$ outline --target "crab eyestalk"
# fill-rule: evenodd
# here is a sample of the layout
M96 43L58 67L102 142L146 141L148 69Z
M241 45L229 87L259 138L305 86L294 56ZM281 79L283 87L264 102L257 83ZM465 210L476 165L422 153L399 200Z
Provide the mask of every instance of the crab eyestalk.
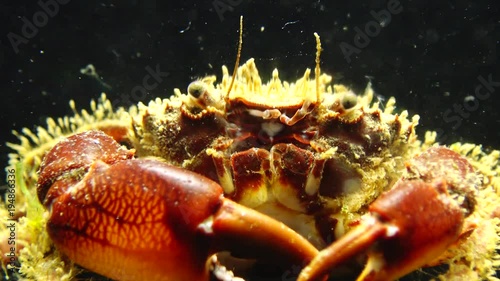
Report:
M303 238L279 222L224 198L221 187L216 183L195 173L171 166L158 160L132 159L133 152L121 147L110 137L99 131L91 131L72 136L56 145L45 157L41 166L38 187L39 200L48 208L50 215L47 225L47 230L57 249L76 263L92 271L113 279L126 280L208 280L209 256L220 251L235 251L241 254L250 249L256 250L248 252L248 257L255 257L260 252L275 253L283 260L308 262L317 254L317 250Z
M467 160L451 150L441 147L434 147L423 153L407 165L408 176L399 180L394 188L382 195L369 206L370 213L362 219L361 223L346 235L319 253L301 273L297 281L321 280L334 267L364 252L368 254L367 264L357 281L383 281L394 280L425 265L443 254L448 247L458 240L463 230L464 218L474 210L475 175L472 167Z

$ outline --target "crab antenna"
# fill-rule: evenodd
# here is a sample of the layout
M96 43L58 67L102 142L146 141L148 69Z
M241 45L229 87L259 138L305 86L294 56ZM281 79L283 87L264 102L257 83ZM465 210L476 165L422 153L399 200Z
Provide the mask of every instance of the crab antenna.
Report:
M229 99L229 95L231 90L236 76L241 54L242 45L242 41L243 23L243 16L240 16L240 23L239 38L239 42L238 47L236 60L234 68L232 77L231 82L228 89L227 96Z
M315 70L316 93L316 102L320 102L320 55L322 50L321 45L320 37L315 31L314 35L316 39L316 50L317 48L315 63L316 63Z

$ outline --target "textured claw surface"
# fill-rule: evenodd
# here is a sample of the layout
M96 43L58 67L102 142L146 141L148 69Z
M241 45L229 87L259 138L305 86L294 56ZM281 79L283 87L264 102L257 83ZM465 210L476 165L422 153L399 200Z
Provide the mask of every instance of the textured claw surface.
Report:
M53 182L52 188L62 188L59 182L74 183L50 202L51 214L47 226L50 237L58 248L75 262L89 269L114 279L123 280L202 280L207 278L206 263L208 255L208 244L202 239L197 239L196 232L197 226L217 209L221 202L222 189L215 183L194 173L185 171L158 161L116 158L112 161L105 161L108 155L121 156L120 149L111 138L99 132L76 135L60 143L50 152L41 168L40 187L47 182ZM58 169L58 174L46 172L55 166L59 167L63 166L66 161L68 169ZM91 150L73 150L90 146ZM89 169L82 175L79 171ZM46 179L53 175L56 179ZM77 178L77 182L70 179Z

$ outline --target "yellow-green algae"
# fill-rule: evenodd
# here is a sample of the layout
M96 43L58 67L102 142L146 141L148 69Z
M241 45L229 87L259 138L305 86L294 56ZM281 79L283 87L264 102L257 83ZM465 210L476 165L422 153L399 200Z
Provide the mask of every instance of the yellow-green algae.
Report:
M36 198L37 171L44 153L63 138L72 134L88 130L117 126L128 128L130 140L137 146L141 146L148 142L147 138L135 139L144 132L137 131L139 127L132 125L134 119L140 119L146 110L155 111L154 106L163 111L166 103L180 103L180 91L176 90L176 95L168 100L157 99L148 106L140 104L139 109L134 106L127 110L121 108L114 110L104 94L98 102L92 101L90 113L84 110L77 111L72 100L70 105L74 112L74 116L56 119L48 118L46 127L38 127L36 133L24 128L21 133L14 132L21 142L17 144L10 143L7 145L15 151L9 155L8 169L17 168L20 175L17 187L27 187L23 193L21 188L16 189L16 207L27 214L18 221L17 242L25 247L18 253L21 264L19 280L72 280L79 271L71 262L64 259L51 243L44 226L48 215L40 206ZM495 150L487 154L478 145L455 143L449 148L468 158L483 180L478 193L476 211L466 220L478 226L467 240L458 247L450 249L451 255L444 262L450 265L449 271L443 275L435 277L440 280L500 280L493 275L500 265L498 253L500 232L499 206L500 200L499 151ZM435 132L426 132L424 141L419 141L413 136L408 147L413 155L418 153L433 145L437 145ZM384 107L384 114L392 114L395 108L395 101L392 97ZM6 218L6 205L2 204L0 210L2 217ZM407 121L406 125L418 123L418 117L414 117L412 121ZM348 209L360 207L346 206L342 210L349 213ZM225 69L223 83L227 83L227 70ZM367 107L378 108L378 104L366 104ZM3 224L0 234L4 235L7 231ZM407 113L403 111L401 118L405 120ZM333 88L344 87L336 84ZM216 79L206 78L212 82ZM286 81L282 85L290 85ZM227 88L219 85L215 87Z

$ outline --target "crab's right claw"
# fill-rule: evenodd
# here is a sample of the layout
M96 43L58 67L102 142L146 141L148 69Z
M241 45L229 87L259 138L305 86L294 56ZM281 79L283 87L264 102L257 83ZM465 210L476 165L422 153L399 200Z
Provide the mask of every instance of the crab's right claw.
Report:
M306 281L319 280L336 266L363 252L368 252L368 261L357 281L387 281L399 278L423 266L443 254L450 245L456 242L463 230L464 218L474 210L474 173L472 167L465 158L445 148L435 147L423 153L407 165L409 176L398 181L393 189L382 195L370 205L368 215L362 219L360 224L343 237L324 250L301 272L298 281Z

